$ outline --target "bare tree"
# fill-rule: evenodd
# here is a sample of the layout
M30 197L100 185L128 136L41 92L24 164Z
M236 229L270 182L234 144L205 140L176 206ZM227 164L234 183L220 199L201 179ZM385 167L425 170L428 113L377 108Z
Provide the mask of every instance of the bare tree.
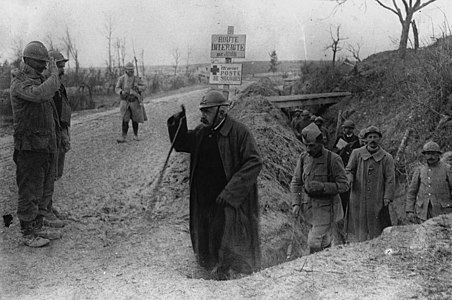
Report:
M144 56L144 49L142 49L141 52L141 73L143 79L145 76L145 71Z
M419 47L419 33L417 25L415 21L416 20L412 20L411 24L413 32L414 40L414 48L416 51Z
M185 69L186 75L188 75L189 71L189 67L190 57L192 53L192 49L189 44L187 47L187 51L186 66L186 71Z
M396 14L401 24L402 28L398 49L401 57L404 58L406 54L406 50L407 46L410 28L413 18L414 14L419 11L423 8L437 0L391 0L392 4L392 8L389 4L385 4L384 2L389 2L389 0L372 0L378 3L382 7ZM334 0L340 5L348 1L346 0ZM399 7L403 6L403 10Z
M393 8L383 3L382 0L375 0L379 5L388 10L396 14L402 26L402 30L398 49L402 58L405 58L410 27L414 14L426 6L436 1L437 0L429 0L425 1L419 0L398 0L402 2L404 9L404 14L400 8L399 9L400 4L397 4L397 0L392 0Z
M113 72L112 51L112 45L114 26L113 27L114 20L112 15L111 13L109 14L105 14L105 20L103 33L104 33L108 43L108 52L107 69L107 73L112 76Z
M360 56L360 49L361 47L359 43L356 43L356 46L352 45L353 44L348 44L347 46L347 50L352 56L355 60L359 62L361 61Z
M176 47L173 51L172 55L174 60L174 66L173 64L174 70L174 76L178 75L177 74L177 70L180 62L180 58L181 56L180 51L178 47Z
M78 50L76 46L74 38L71 35L68 27L66 27L66 33L65 37L62 38L62 42L64 43L66 49L67 57L72 57L73 60L75 64L75 78L76 82L78 82L79 76L79 70L80 68L78 54ZM69 69L69 64L68 67Z
M14 39L12 49L14 54L14 58L12 64L13 66L18 67L19 67L20 63L22 60L22 55L24 47L24 42L22 38L18 37L19 38Z
M124 37L121 44L121 50L120 48L121 56L122 66L124 69L125 64L126 52L126 40Z
M332 63L334 68L335 64L338 51L339 52L343 49L340 45L340 43L343 39L344 40L348 38L341 38L340 35L340 26L337 26L336 29L336 37L334 37L330 26L330 35L332 40L331 44L326 47L325 50L331 49L333 53Z

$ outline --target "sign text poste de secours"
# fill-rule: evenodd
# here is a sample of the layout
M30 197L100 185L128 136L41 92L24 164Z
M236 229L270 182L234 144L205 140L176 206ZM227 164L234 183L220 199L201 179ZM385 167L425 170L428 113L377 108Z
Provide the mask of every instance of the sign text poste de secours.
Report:
M211 50L211 58L245 58L246 35L242 34L237 35L218 34L212 35Z
M240 85L242 82L242 64L211 64L210 73L209 84L221 84Z

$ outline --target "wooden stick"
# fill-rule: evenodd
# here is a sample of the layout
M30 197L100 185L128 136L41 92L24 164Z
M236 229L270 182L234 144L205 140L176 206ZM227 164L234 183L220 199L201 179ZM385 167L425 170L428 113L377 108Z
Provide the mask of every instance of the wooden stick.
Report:
M398 150L396 154L395 161L397 163L400 161L402 153L404 152L407 145L407 142L411 132L411 130L410 128L406 130L399 146Z

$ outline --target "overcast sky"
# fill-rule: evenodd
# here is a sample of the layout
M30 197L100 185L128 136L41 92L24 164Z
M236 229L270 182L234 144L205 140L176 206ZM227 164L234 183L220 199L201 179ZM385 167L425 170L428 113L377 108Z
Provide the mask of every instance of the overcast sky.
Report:
M401 27L396 15L380 7L371 0L351 0L338 8L333 1L321 0L121 0L0 0L1 17L0 22L0 59L11 58L13 54L12 48L22 40L25 44L33 40L41 40L48 46L48 35L58 44L67 26L75 41L82 67L104 66L107 58L107 42L105 31L107 16L111 15L114 21L113 30L114 38L126 38L126 62L133 58L132 44L138 55L144 48L144 57L146 65L174 64L173 54L175 48L179 48L181 55L181 63L185 64L188 46L192 49L190 63L210 62L210 43L212 34L225 34L228 26L234 26L236 34L246 34L246 60L269 60L269 52L275 48L280 60L305 60L330 59L331 53L324 48L331 42L330 27L335 32L337 25L341 26L340 33L345 42L355 46L360 45L360 57L364 58L374 53L397 48ZM452 21L452 0L438 0L415 15L423 44L429 42L432 35L439 35L444 27L444 22ZM339 55L343 57L349 55L345 48Z

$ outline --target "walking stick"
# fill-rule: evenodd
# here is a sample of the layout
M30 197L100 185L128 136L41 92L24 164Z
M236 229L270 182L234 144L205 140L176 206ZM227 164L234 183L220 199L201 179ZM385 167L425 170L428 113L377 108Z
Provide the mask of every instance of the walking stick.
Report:
M165 171L171 154L174 148L174 144L178 136L182 123L182 121L186 118L185 113L185 109L184 105L181 105L181 107L183 112L183 116L179 121L178 127L177 129L170 148L165 161L161 170L160 171L153 189L151 195L154 196L159 190L163 177ZM147 216L150 217L153 210L157 201L158 201L158 197L156 196L154 201L151 201L146 212L147 212ZM152 184L153 182L152 180L148 185L148 186Z

